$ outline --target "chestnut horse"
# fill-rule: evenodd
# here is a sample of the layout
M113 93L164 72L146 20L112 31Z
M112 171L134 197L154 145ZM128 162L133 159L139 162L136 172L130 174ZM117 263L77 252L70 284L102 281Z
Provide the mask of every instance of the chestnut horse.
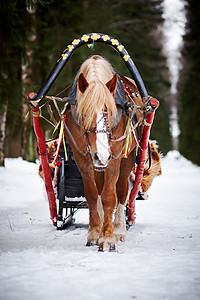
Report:
M130 124L131 132L127 134L127 126L128 116L124 112L122 107L126 100L118 93L118 88L122 87L122 83L109 62L101 56L95 55L89 58L82 64L73 84L68 103L70 103L66 112L66 116L65 135L73 151L74 157L83 179L85 196L89 207L89 229L87 241L87 246L94 245L99 245L99 250L103 251L106 249L113 250L118 240L124 241L126 234L126 227L124 207L128 192L128 179L134 163L134 154L137 143L137 135L138 129L141 133L143 127L142 122L139 123L137 131L133 127L136 122L132 119ZM135 104L141 107L143 104L139 94L135 99ZM128 143L129 153L127 158L123 157L124 148ZM142 113L136 109L137 120L142 120ZM115 217L113 222L113 213L116 207Z

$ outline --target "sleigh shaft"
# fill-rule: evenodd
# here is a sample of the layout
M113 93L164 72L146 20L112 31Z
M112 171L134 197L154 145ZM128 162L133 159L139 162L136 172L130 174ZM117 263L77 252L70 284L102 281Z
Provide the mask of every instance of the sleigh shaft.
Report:
M44 177L45 186L49 203L50 214L52 222L56 227L57 221L57 214L56 203L56 199L54 191L52 184L52 181L50 169L48 161L46 146L43 130L42 130L40 118L39 114L39 107L37 106L36 108L32 109L33 115L33 123L35 132L37 139L38 145L41 161Z

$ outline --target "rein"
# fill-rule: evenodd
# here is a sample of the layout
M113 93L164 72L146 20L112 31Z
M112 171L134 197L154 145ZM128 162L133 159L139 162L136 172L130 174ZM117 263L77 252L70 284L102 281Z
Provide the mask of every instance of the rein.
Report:
M87 147L87 151L85 152L83 152L77 144L71 132L66 124L66 122L64 122L64 124L65 128L71 139L74 145L81 155L82 154L84 156L86 156L90 154L90 150L88 148L88 144Z
M145 102L142 107L135 105L133 107L130 117L127 117L127 122L125 131L123 135L117 139L112 138L112 132L109 126L108 121L105 115L106 114L104 114L92 130L85 130L83 120L82 121L82 125L84 130L83 132L85 140L87 147L87 151L83 152L77 144L73 136L65 122L64 123L65 128L71 139L74 145L81 155L85 156L89 155L91 159L91 160L94 170L99 171L103 171L107 168L106 167L104 168L98 169L94 166L91 153L90 146L88 138L88 133L95 133L93 134L102 133L106 133L109 137L109 139L110 143L115 142L119 142L124 140L123 146L117 155L111 155L112 160L113 159L118 159L123 152L126 146L126 142L128 138L133 132L133 135L137 145L138 150L140 147L139 141L136 135L135 131L141 123L145 121L144 117L142 115L140 118L134 125L132 124L133 118L134 118L136 109L140 109L143 110L148 111L147 105L149 101L145 101ZM106 126L107 130L104 129L100 130L96 130L98 123L103 119ZM127 132L128 123L131 127L131 131ZM130 107L129 110L130 112Z
M112 132L109 126L108 121L105 115L106 114L104 114L92 130L84 130L84 135L87 145L88 150L87 154L89 154L91 158L91 155L90 146L87 134L90 133L96 133L94 134L101 133L106 133L109 137L109 139L110 143L115 142L123 141L124 140L123 146L122 147L118 154L115 156L112 154L111 158L114 159L118 159L123 152L125 148L127 145L127 139L130 138L132 132L134 137L134 138L138 146L139 147L140 147L139 142L137 138L135 133L135 129L140 125L141 121L143 118L142 117L136 122L134 126L133 127L132 121L134 117L136 109L140 107L136 105L134 105L132 110L131 115L127 120L126 127L124 134L119 138L117 139L113 139L112 136ZM104 120L104 124L106 124L106 126L107 130L96 130L98 124L102 119ZM129 125L130 127L131 125L131 130L129 131L127 130ZM82 119L83 129L84 127L83 121ZM93 165L94 169L96 168Z

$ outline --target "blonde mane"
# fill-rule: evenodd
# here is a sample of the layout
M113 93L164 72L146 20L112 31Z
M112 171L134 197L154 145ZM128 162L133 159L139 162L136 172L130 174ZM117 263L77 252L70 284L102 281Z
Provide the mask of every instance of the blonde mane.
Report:
M115 101L115 95L111 94L111 93L105 84L112 79L114 74L113 73L112 67L109 62L102 57L97 55L95 55L85 61L81 66L79 74L83 73L84 76L89 84L84 93L80 91L77 84L77 105L76 109L80 121L83 116L84 121L84 125L86 129L91 128L93 120L96 120L97 113L101 113L106 111L109 124L111 124L111 117L115 118L117 114L117 109Z

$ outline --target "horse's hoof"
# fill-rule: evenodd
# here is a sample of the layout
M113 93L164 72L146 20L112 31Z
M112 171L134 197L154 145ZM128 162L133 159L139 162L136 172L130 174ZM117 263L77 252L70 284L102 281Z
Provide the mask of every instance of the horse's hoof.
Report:
M91 240L87 241L86 245L87 247L94 246L98 245L98 240L92 240L90 241Z
M99 244L99 251L102 252L106 251L113 252L117 249L115 249L115 244L113 243L105 242L101 242L103 243Z
M114 243L111 243L109 249L110 252L114 252L116 250L115 245Z
M123 242L125 241L125 236L123 235L120 236L120 241Z

